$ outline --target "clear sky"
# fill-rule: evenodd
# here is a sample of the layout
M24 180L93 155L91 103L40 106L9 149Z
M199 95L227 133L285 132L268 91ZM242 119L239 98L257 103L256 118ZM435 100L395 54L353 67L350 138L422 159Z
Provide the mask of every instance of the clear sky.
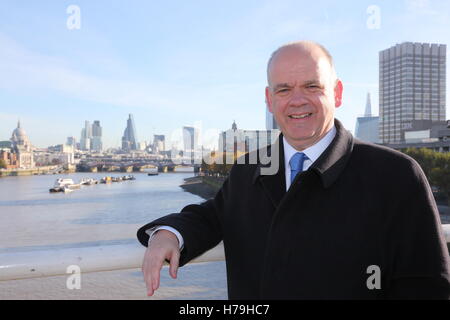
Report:
M307 39L322 43L333 54L338 75L344 82L344 102L335 115L353 132L357 115L363 115L367 91L371 93L373 113L378 114L378 52L396 44L406 41L450 44L450 0L392 0L376 1L287 0L265 1L258 0L214 1L83 0L61 1L48 0L32 1L2 0L0 4L0 140L8 140L19 119L34 145L40 147L64 143L68 135L79 139L84 120L101 120L105 147L119 147L129 112L134 115L139 141L151 141L154 133L170 135L184 125L201 124L203 132L229 129L234 119L240 129L265 129L265 113L264 90L266 83L266 64L271 52L286 42ZM80 10L80 29L69 29L66 22L75 16L66 9L75 4ZM449 90L450 79L447 74L447 119L450 115ZM369 7L374 5L380 13L379 18Z

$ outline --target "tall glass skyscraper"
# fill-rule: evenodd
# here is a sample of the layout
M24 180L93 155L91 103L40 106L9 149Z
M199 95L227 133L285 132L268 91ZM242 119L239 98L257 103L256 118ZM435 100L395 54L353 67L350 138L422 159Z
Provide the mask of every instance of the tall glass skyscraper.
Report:
M102 146L102 128L100 125L100 121L96 120L95 120L92 126L92 132L91 145L91 149L92 151L101 152L103 147Z
M82 129L80 141L80 149L84 151L89 151L102 152L102 128L100 125L100 121L95 120L92 126L89 121L85 121L85 127Z
M122 150L127 151L136 150L138 149L138 145L137 141L135 124L134 123L134 119L132 114L129 114L129 118L127 121L127 126L124 132L122 139Z
M405 141L405 132L410 131L427 129L431 122L445 120L446 80L446 45L440 44L417 43L405 42L379 52L379 73L380 139L382 143L401 143Z
M80 149L84 151L89 151L91 147L92 129L92 128L89 121L86 120L85 123L85 127L83 128L81 132L80 143Z
M266 107L266 130L279 129L278 125L273 115L269 110L267 106Z

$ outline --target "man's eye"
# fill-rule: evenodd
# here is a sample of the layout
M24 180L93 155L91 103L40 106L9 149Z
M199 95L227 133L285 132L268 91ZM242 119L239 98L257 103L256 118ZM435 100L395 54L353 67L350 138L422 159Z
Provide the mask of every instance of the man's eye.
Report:
M289 89L285 88L283 89L281 89L277 90L277 93L285 93L289 91Z

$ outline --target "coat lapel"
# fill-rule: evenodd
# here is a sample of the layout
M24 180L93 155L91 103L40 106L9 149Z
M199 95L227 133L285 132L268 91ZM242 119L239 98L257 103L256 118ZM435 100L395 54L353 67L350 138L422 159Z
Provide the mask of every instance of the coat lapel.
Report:
M263 189L265 193L271 201L276 209L286 192L285 170L284 165L284 152L282 135L281 133L274 144L268 147L267 152L271 159L270 163L266 164L262 164L259 160L258 163L254 178L254 183L261 183ZM270 167L278 169L270 174L264 173L265 168L266 170ZM278 165L272 162L274 161L278 161Z
M351 155L353 147L353 137L342 125L336 118L335 123L337 131L336 136L332 142L317 160L311 165L310 170L315 171L319 176L325 188L330 187L344 169ZM283 135L281 134L273 145L269 146L267 152L270 156L272 160L278 160L278 169L272 174L264 174L263 169L271 166L272 163L266 164L262 164L258 156L258 164L255 171L253 179L253 183L261 183L264 192L269 197L275 208L277 208L286 193L286 187L284 157Z

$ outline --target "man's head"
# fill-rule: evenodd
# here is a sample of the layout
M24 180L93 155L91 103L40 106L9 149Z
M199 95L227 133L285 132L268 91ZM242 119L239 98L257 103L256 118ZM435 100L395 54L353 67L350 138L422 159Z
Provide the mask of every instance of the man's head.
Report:
M317 43L306 41L301 41L282 46L273 53L269 61L267 70L268 82L266 89L266 100L269 108L288 142L298 150L302 150L314 144L322 138L333 126L335 109L341 105L343 87L341 81L337 78L332 59L327 50Z

